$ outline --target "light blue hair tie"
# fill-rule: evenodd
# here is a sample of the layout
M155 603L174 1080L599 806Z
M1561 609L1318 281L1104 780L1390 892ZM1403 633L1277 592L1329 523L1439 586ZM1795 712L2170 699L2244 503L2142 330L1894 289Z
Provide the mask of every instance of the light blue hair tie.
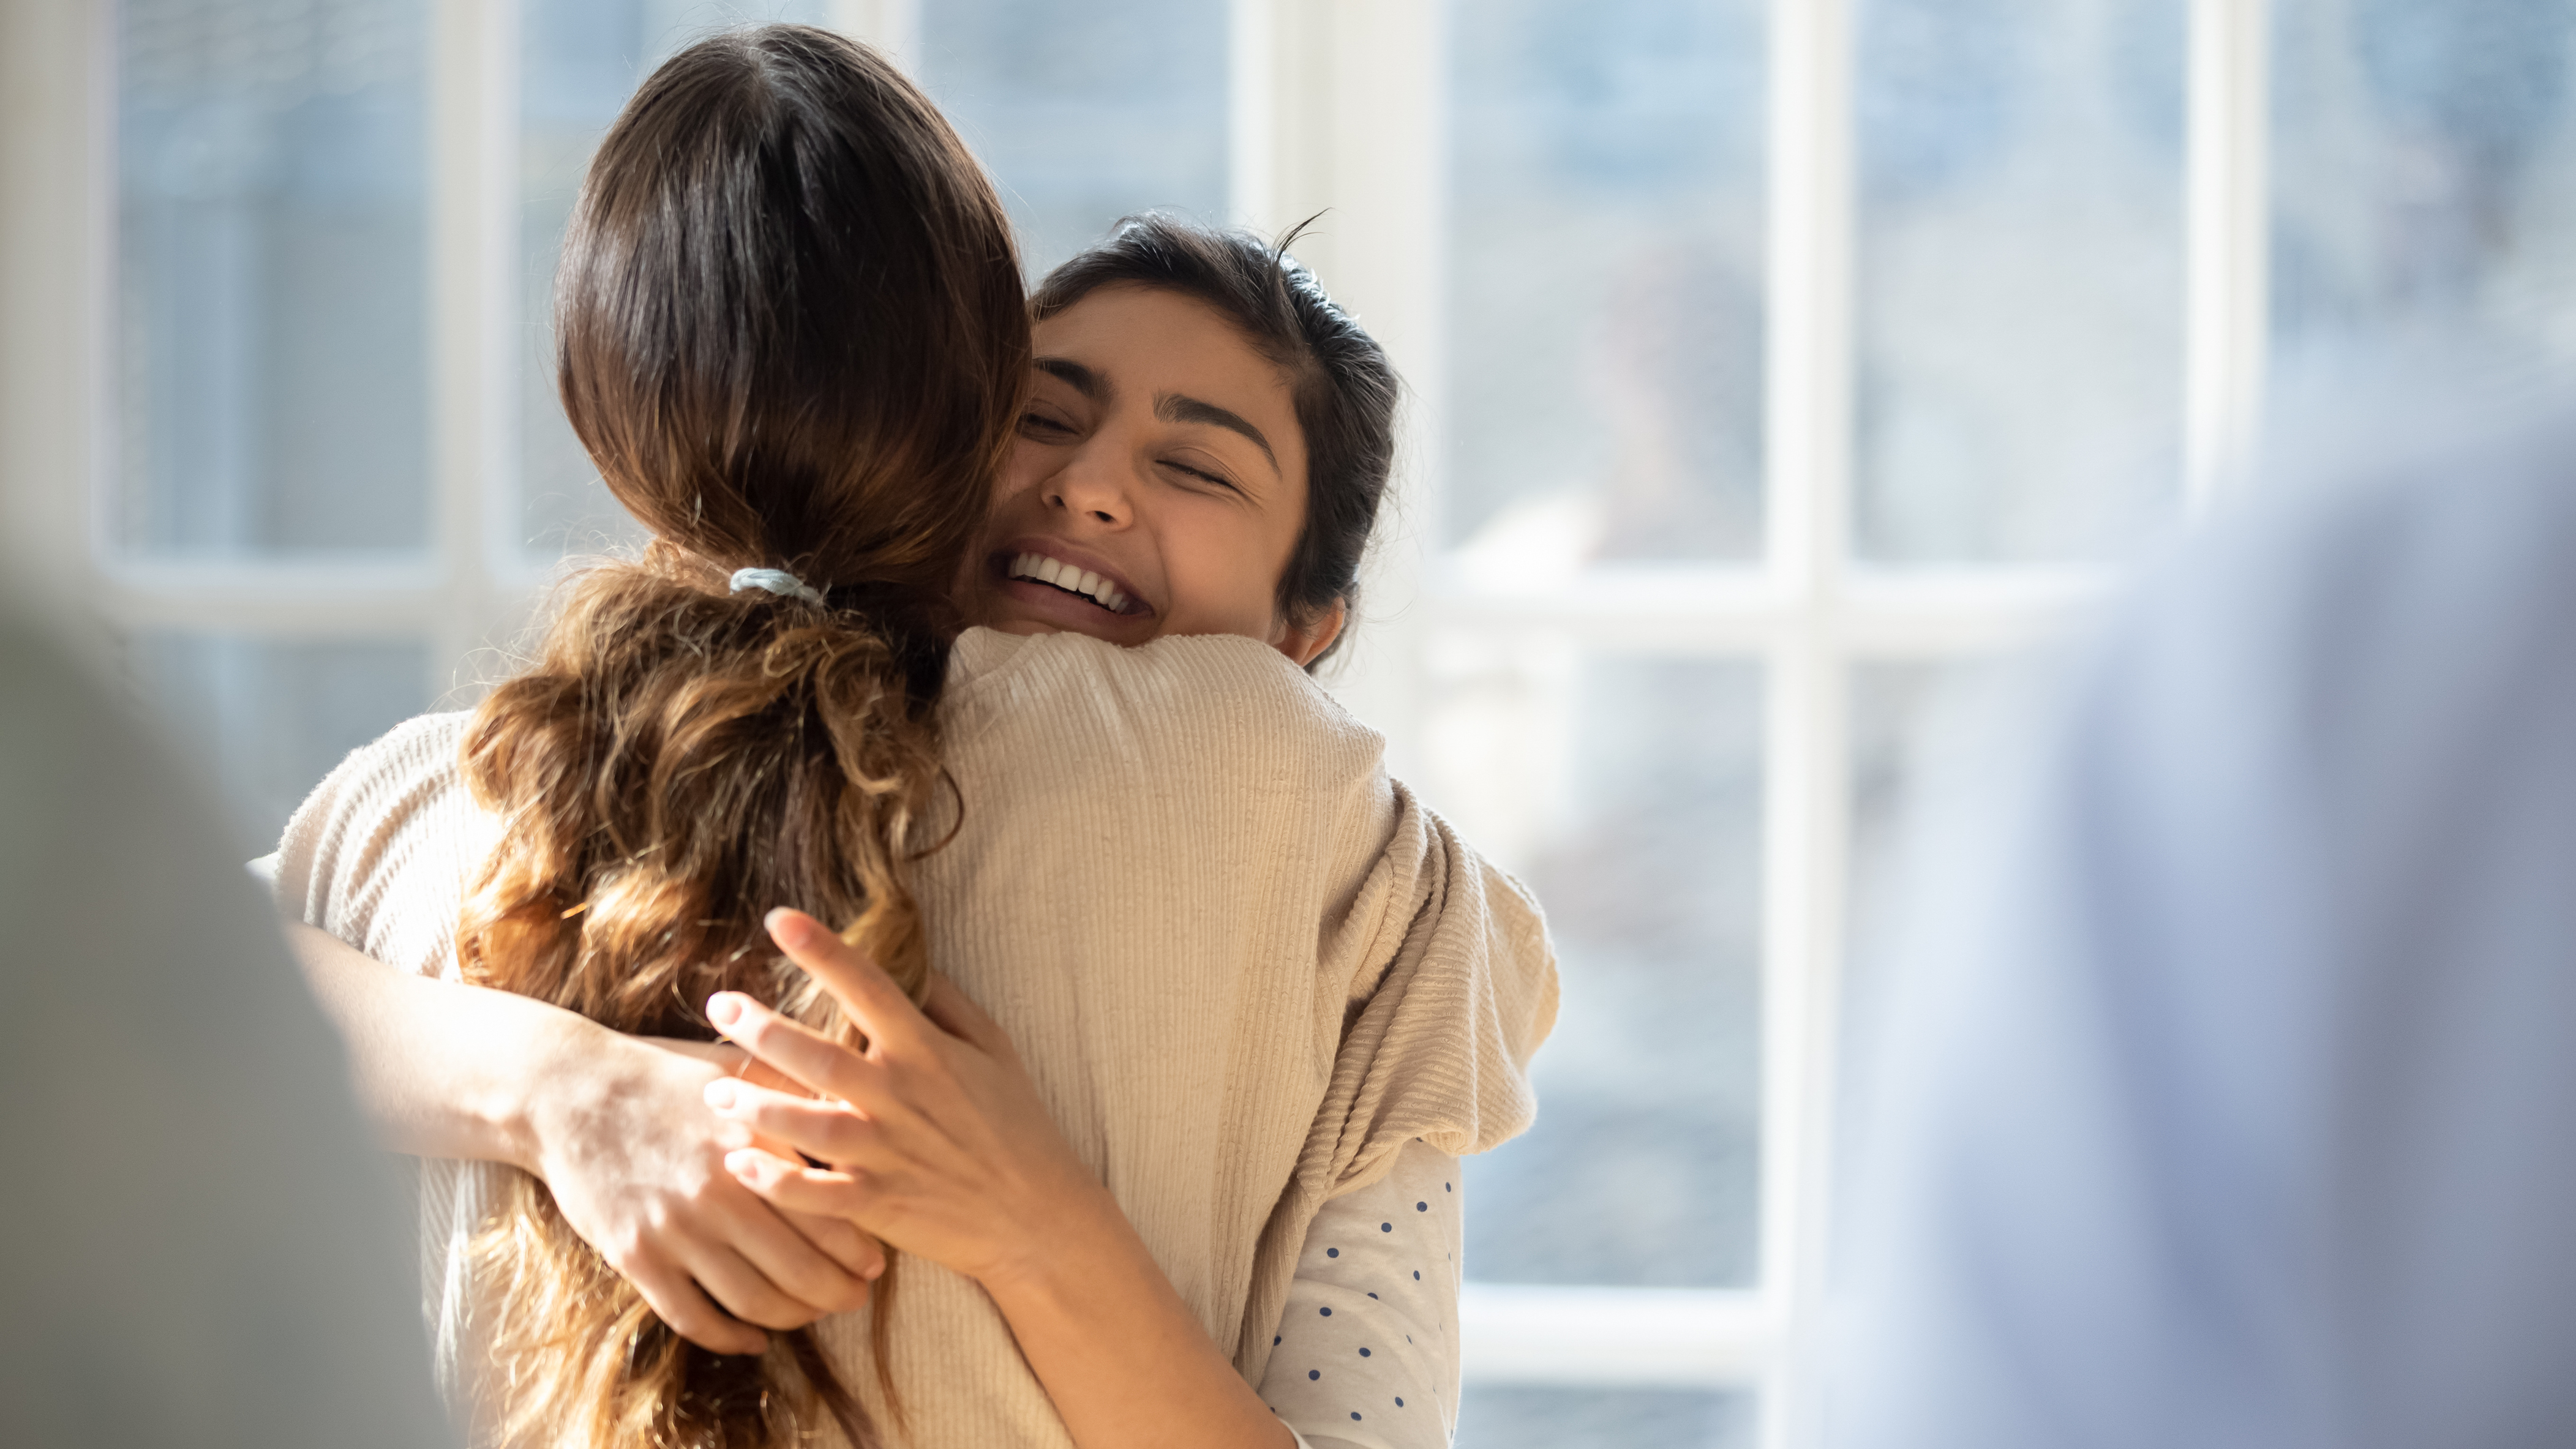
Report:
M824 596L790 573L783 570L753 567L736 570L730 577L730 590L737 594L748 589L758 589L779 595L796 598L821 606L825 604Z

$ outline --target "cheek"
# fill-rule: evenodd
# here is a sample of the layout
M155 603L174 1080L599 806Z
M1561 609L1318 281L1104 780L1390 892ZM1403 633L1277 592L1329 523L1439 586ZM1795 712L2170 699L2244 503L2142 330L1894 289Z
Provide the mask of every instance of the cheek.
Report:
M1172 625L1186 632L1238 634L1267 640L1276 625L1276 586L1284 559L1273 559L1273 542L1241 515L1218 509L1205 509L1169 521L1164 530L1164 551L1173 596Z
M994 485L993 505L996 511L1013 501L1030 494L1047 474L1051 450L1026 439L1021 439L1015 443Z

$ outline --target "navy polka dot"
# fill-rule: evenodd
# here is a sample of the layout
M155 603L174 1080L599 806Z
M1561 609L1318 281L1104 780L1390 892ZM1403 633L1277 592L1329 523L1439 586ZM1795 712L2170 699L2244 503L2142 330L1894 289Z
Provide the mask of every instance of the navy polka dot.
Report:
M1358 1351L1360 1357L1371 1357L1371 1350L1365 1347L1361 1347Z
M1412 1275L1415 1281L1419 1281L1421 1278L1421 1274L1419 1270L1414 1270Z
M1444 1191L1453 1191L1451 1184L1444 1182Z
M1338 1248L1327 1248L1327 1254L1328 1258L1338 1258L1339 1254Z
M1380 1296L1373 1292L1371 1292L1366 1295L1374 1301Z
M1279 1345L1282 1341L1280 1337L1275 1335L1273 1341L1275 1346Z
M1383 1222L1381 1225L1382 1232L1392 1232L1392 1222Z
M1403 1401L1400 1396L1393 1399L1397 1407L1403 1407Z
M1309 1377L1310 1381L1318 1380L1320 1377L1320 1370L1309 1370Z
M1417 1211L1427 1212L1427 1202L1417 1202Z
M1361 1414L1357 1411L1353 1411L1350 1416L1352 1420L1357 1421L1362 1418Z
M1320 1316L1331 1316L1332 1312L1331 1308L1327 1306L1319 1309Z

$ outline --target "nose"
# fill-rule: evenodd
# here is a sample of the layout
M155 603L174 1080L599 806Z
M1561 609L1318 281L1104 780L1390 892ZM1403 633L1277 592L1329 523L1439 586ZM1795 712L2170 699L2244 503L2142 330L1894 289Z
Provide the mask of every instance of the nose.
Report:
M1046 504L1111 528L1122 528L1132 521L1133 509L1125 481L1112 461L1095 449L1085 449L1049 480L1044 493Z

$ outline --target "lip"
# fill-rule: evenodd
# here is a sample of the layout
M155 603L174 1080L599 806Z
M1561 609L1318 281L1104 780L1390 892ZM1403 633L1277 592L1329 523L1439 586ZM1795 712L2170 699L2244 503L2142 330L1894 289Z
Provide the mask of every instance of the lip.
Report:
M1030 535L1011 540L987 554L986 565L989 577L1005 595L1052 622L1090 632L1096 630L1150 628L1158 613L1129 578L1093 552L1048 536ZM1101 576L1126 596L1131 612L1111 613L1088 599L1034 579L1013 579L1006 573L1010 564L1022 554L1036 554Z

